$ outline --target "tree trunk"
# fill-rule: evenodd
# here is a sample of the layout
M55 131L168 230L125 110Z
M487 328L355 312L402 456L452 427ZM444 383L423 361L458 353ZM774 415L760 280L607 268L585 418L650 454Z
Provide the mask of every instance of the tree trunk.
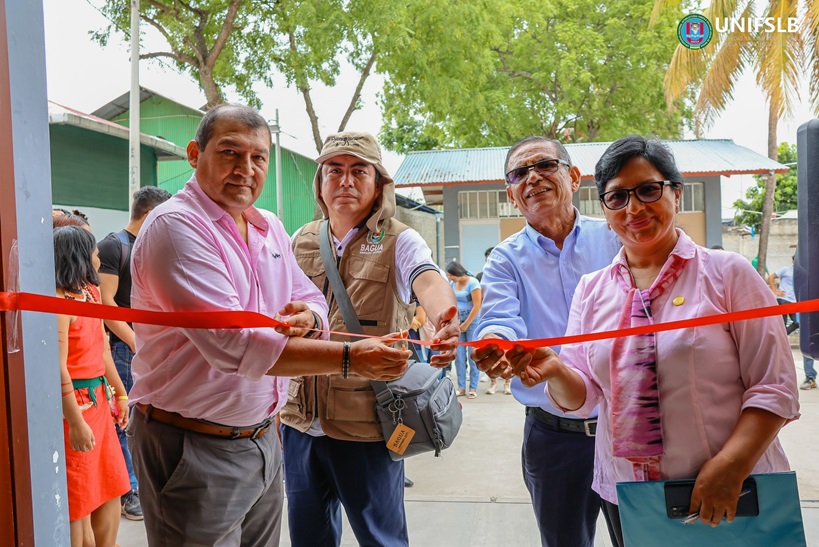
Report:
M761 223L759 233L759 243L757 270L764 278L766 275L766 267L768 243L774 206L774 202L776 183L776 174L772 172L766 177L765 192L763 202ZM768 132L768 156L775 161L778 157L777 134L778 117L774 107L770 105L769 109Z
M223 103L224 101L219 87L213 78L211 71L205 67L199 70L200 85L206 96L207 102L206 109L209 110Z
M338 132L343 132L345 129L350 117L357 107L358 101L362 92L363 86L369 75L375 62L377 55L374 49L362 72L346 112L345 113L339 126Z

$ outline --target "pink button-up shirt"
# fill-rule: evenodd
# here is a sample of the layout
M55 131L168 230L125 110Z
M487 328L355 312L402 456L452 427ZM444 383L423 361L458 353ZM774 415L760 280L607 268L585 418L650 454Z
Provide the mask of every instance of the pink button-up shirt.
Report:
M735 428L742 410L751 407L763 409L789 420L799 418L799 406L794 363L781 316L656 333L657 363L664 448L665 453L660 459L662 479L694 478L704 463L720 451ZM655 323L662 323L777 304L773 294L752 266L740 254L705 249L694 244L687 235L678 229L679 239L673 253L690 259L674 285L651 303ZM587 390L585 404L574 413L585 417L599 404L593 489L609 502L617 503L615 483L635 480L632 463L612 455L610 411L611 389L609 369L612 339L564 346L559 357L582 376ZM566 335L615 330L625 303L626 295L615 277L617 269L628 268L622 250L611 266L582 277L574 296ZM775 439L754 468L755 473L785 471L790 467L779 441ZM685 300L679 306L672 303L677 296Z
M273 316L290 301L303 300L328 324L325 298L297 266L290 245L290 240L280 221L273 214L251 207L243 214L249 225L246 245L233 219L201 190L194 176L182 190L151 213L142 228L132 251L132 307L160 311L205 311L246 310ZM275 365L288 339L269 328L219 329L190 329L134 324L137 354L132 363L134 383L130 396L132 405L139 402L189 417L240 427L254 425L274 415L287 399L288 379L265 374Z

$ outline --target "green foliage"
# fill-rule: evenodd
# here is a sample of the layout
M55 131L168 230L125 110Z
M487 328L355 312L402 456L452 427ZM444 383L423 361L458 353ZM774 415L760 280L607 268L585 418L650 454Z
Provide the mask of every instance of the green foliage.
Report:
M774 211L780 213L797 208L797 173L796 162L797 146L782 142L778 148L778 161L783 164L791 164L787 173L777 175L776 189L774 196ZM760 227L762 218L761 214L765 191L765 175L755 175L756 185L746 190L746 199L736 200L733 205L738 210L735 216L735 223L740 225L754 226L757 231Z
M250 105L257 107L261 105L252 87L258 82L271 86L269 60L259 63L258 48L269 41L262 33L266 27L259 15L268 3L245 0L143 0L140 4L141 32L140 43L146 32L160 33L166 45L157 51L146 51L140 45L141 59L162 59L168 61L180 72L187 73L200 82L211 106L221 102L224 88L231 85ZM118 34L130 40L130 0L106 0L99 9L111 23L108 27L92 34L92 38L105 47L112 35Z
M647 28L652 5L641 0L623 0L608 3L597 0L484 0L480 2L457 1L430 7L412 18L413 30L404 48L391 52L379 61L379 69L390 74L383 93L382 107L387 128L382 131L386 147L404 153L416 145L455 146L469 147L507 145L526 135L547 135L565 142L612 140L633 132L668 138L680 137L683 120L691 114L679 100L674 111L667 110L663 89L663 77L677 43L675 22L680 13L669 9L652 29Z

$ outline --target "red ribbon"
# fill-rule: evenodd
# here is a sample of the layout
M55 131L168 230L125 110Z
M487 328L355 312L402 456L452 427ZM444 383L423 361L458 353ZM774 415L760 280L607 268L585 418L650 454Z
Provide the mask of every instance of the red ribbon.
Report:
M0 292L0 311L27 311L80 316L145 324L185 328L225 329L230 328L251 328L288 326L288 324L257 312L239 311L176 312L160 312L75 301L56 297L25 293ZM631 328L569 336L515 341L487 339L463 343L459 345L478 347L494 344L505 350L517 345L527 348L533 348L585 342L626 336L734 322L763 317L819 311L819 299L807 301L764 307ZM334 334L364 337L368 336L332 331L327 331ZM433 342L413 340L413 343L430 346ZM406 341L406 339L385 339L389 341Z

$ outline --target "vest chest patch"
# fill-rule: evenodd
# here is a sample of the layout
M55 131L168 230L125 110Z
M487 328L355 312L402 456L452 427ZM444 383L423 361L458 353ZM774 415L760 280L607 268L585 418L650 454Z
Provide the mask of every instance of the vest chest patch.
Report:
M375 244L362 243L358 254L366 255L379 254L383 251L383 244L379 243Z

